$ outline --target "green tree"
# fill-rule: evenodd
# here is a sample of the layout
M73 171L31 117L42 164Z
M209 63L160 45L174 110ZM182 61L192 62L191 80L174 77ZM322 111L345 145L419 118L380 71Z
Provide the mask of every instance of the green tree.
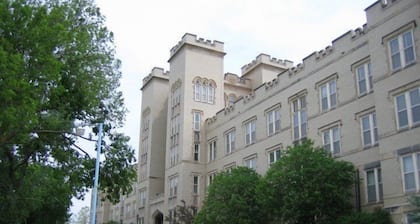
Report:
M413 195L409 200L410 204L414 206L417 209L410 213L413 222L420 223L420 196L416 195Z
M261 218L262 208L257 202L256 189L261 177L255 172L255 171L245 167L237 167L239 168L232 169L231 172L223 172L217 175L212 184L209 186L207 195L203 206L194 220L194 223L202 223L223 224L227 223L234 224L254 224L264 223Z
M260 197L258 197L265 210L266 217L273 223L305 223L309 224L316 223L333 223L340 215L351 213L351 191L354 181L354 168L351 163L333 159L323 148L315 147L312 141L308 140L289 148L282 154L282 158L275 163L268 171L259 188Z
M390 224L394 223L392 222L390 214L386 211L381 209L375 209L375 211L373 212L356 212L346 216L341 217L334 223L341 224L356 224L354 223L361 224Z
M99 122L104 122L104 140L102 144L102 152L106 159L101 163L100 188L111 202L119 201L119 194L126 194L131 191L131 183L136 177L135 167L130 166L134 161L134 151L128 144L129 138L117 131L123 124L126 111L121 93L118 89L120 76L120 61L116 59L112 33L104 26L104 18L92 0L0 0L0 180L0 223L56 223L67 219L72 197L83 198L88 188L92 187L95 159L90 157L78 144L79 137L73 134L78 123L93 127ZM98 130L93 128L93 133L97 134Z

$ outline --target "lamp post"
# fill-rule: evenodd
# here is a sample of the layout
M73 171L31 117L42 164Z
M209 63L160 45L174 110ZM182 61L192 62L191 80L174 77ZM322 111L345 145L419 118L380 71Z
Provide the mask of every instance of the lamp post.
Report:
M97 198L97 193L99 174L99 166L101 150L102 136L103 123L99 123L98 132L97 149L96 164L95 169L94 186L92 192L91 212L91 224L95 224L96 220L96 216Z

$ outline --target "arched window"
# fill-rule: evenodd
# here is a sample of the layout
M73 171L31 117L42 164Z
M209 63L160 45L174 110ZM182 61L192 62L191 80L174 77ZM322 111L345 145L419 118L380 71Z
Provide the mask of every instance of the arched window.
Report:
M212 104L214 104L215 98L215 91L216 85L214 81L212 80L203 79L199 77L198 77L194 79L193 83L194 87L193 86L194 94L193 92L194 97L194 101Z

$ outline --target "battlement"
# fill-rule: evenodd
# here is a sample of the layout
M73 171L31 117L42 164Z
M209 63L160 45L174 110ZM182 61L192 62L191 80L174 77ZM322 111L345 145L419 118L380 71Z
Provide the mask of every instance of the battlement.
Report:
M197 35L188 33L185 33L180 42L170 49L170 58L172 58L182 47L183 46L187 44L203 48L210 50L219 52L225 54L224 51L224 43L216 40L209 40L202 38L197 37Z
M285 69L287 69L293 66L293 62L288 60L284 60L278 59L269 55L261 53L255 58L257 59L252 60L252 62L245 65L241 68L242 75L244 75L256 67L261 64L271 65L271 66L280 68Z
M141 90L149 83L151 79L155 77L158 78L165 79L169 80L169 71L164 71L164 69L159 67L154 67L149 74L149 75L144 78L143 79L143 84L141 88Z

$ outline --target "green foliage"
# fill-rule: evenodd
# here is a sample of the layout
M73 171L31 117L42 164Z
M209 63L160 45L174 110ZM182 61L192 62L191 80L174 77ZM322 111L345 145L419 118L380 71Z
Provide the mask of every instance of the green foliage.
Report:
M335 223L340 224L356 224L354 223L361 224L390 224L394 223L392 222L390 214L386 211L381 209L376 209L373 213L363 212L353 213L350 215L339 218L337 222L333 222Z
M268 171L260 186L258 187L260 196L261 204L266 208L265 213L270 222L277 223L281 222L288 223L330 223L341 215L350 213L352 206L350 203L351 193L351 188L354 182L354 168L351 163L342 161L335 160L322 148L314 147L312 141L304 141L303 143L287 148L281 159L276 162Z
M227 223L234 224L257 224L262 223L262 207L257 204L256 188L260 180L260 176L255 171L245 167L238 167L229 172L223 172L217 175L213 182L209 187L207 196L203 207L199 212L194 220L194 223L202 223L223 224Z
M414 206L416 209L416 210L410 213L413 222L415 222L420 223L420 196L416 195L413 195L409 200L410 204Z
M126 194L131 191L131 181L135 180L136 174L134 168L130 165L134 160L134 151L128 144L129 137L115 131L123 125L125 110L121 92L117 90L121 74L119 70L120 62L114 56L113 34L104 26L104 19L92 0L0 0L0 170L0 199L0 223L37 223L40 219L47 223L54 223L66 220L71 197L83 198L88 188L93 186L94 160L77 145L79 137L73 134L76 125L81 123L93 126L99 122L104 122L104 141L102 145L102 151L106 159L101 163L100 190L105 191L108 199L114 202L118 201L120 194ZM97 128L92 131L97 134ZM46 221L47 216L52 219Z

